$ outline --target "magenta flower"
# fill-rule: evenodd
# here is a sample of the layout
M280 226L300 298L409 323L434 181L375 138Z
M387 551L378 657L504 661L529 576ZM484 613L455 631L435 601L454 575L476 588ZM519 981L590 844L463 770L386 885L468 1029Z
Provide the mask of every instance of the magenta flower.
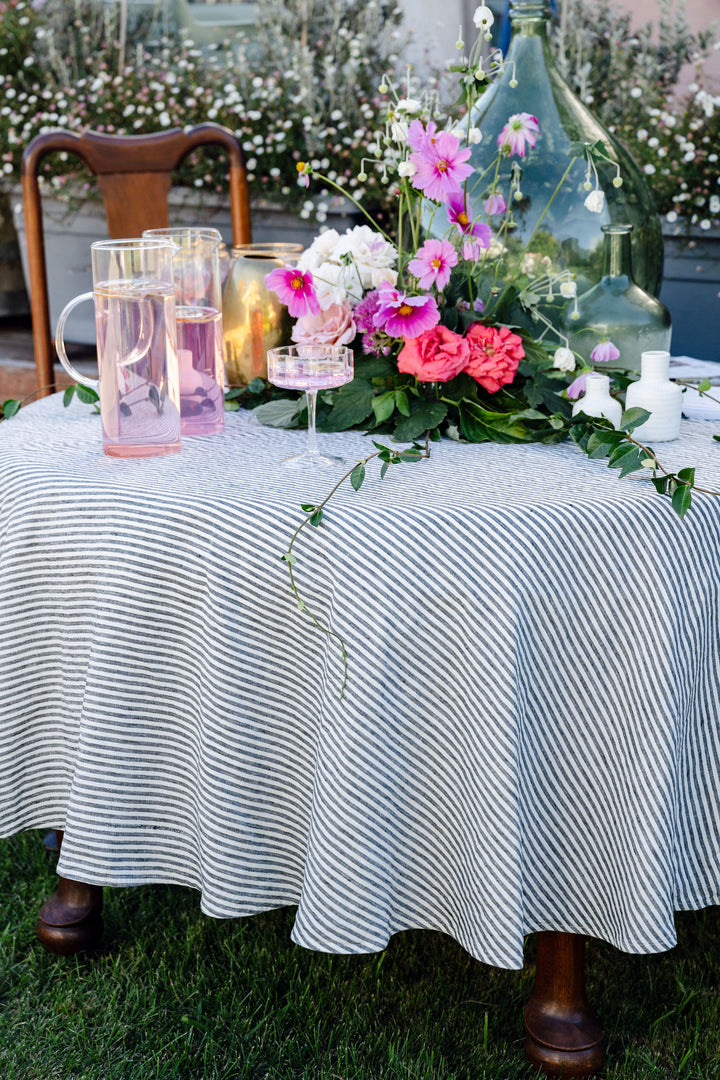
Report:
M293 317L299 317L309 314L317 315L320 311L320 307L316 294L312 274L308 272L304 273L298 269L279 267L265 276L265 282L268 288L276 292L279 298L288 308L289 314Z
M378 310L380 302L380 293L377 289L366 294L358 303L354 309L353 316L359 332L364 333L372 333L375 328L374 318Z
M475 238L480 247L488 248L492 238L492 231L488 225L479 221L473 222L467 210L464 195L460 193L449 196L446 202L449 220L469 238Z
M430 239L418 251L415 258L409 261L408 268L413 275L418 279L419 285L422 289L428 289L434 284L438 290L443 290L450 280L452 267L456 266L458 262L457 252L451 243L445 240Z
M586 390L586 380L587 372L583 372L571 383L567 389L567 397L575 401Z
M539 131L539 124L537 118L526 112L522 112L511 116L498 137L497 142L499 148L509 147L510 154L517 153L519 157L524 157L526 144L532 149L535 145Z
M440 315L435 299L429 295L419 296L408 296L386 283L380 289L380 302L374 318L375 328L383 331L391 337L414 338L437 325Z
M442 201L448 196L461 191L461 184L475 170L465 163L471 154L471 148L460 149L459 138L444 130L431 141L426 137L419 151L410 154L410 160L417 170L412 180L413 186L435 201Z
M429 121L426 128L419 119L414 119L409 125L407 137L407 142L411 149L418 152L422 151L427 146L432 146L435 142L436 138L437 126L434 121Z
M597 344L591 353L591 359L595 362L609 362L619 359L620 353L616 346L609 340L604 340Z
M499 194L492 194L486 201L484 205L485 211L488 215L499 214L504 214L507 209L507 205L503 196Z

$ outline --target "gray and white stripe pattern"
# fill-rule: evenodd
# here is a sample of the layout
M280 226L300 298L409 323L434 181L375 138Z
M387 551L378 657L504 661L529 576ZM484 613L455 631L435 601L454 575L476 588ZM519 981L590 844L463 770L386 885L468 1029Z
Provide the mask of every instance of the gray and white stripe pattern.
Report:
M279 459L302 448L306 433L257 428L244 413L228 414L225 434L186 440L180 455L124 461L103 456L99 419L78 403L65 411L58 396L37 402L0 427L0 836L28 828L65 827L60 872L70 878L114 886L173 881L199 889L204 912L226 918L297 903L294 941L330 953L381 950L394 932L413 927L442 929L487 964L521 967L524 935L542 928L584 932L629 951L656 952L676 943L672 912L720 902L720 498L699 496L683 523L642 478L624 478L570 447L437 444L429 462L392 468L383 482L374 464L361 491L338 491L321 526L299 543L297 577L307 603L347 641L350 679L342 701L339 649L297 610L280 557L301 517L300 502L321 500L333 482L284 471ZM697 464L700 483L720 491L720 450L708 421L684 421L682 440L656 449L671 468ZM373 450L361 434L319 437L351 461Z

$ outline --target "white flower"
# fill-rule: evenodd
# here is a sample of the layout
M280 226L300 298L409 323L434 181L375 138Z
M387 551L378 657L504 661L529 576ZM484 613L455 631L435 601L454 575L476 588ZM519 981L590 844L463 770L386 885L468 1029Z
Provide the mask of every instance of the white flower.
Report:
M646 163L643 167L643 172L648 175L652 175L657 171L654 165L650 163Z
M410 178L415 175L417 170L415 165L408 160L407 160L400 163L398 167L398 172L401 177Z
M392 286L396 284L398 275L397 271L391 268L379 268L371 270L371 287L375 289L379 288L382 283L387 282Z
M468 143L473 144L479 144L482 140L483 135L481 130L476 127L471 127L468 133L467 139Z
M392 139L396 142L402 144L406 143L408 134L408 123L393 120L390 126L390 131Z
M711 228L711 222L707 219L702 219L699 224L701 229L706 230Z
M559 347L555 352L553 358L553 367L559 370L569 372L574 371L576 364L575 356L572 351L566 347Z
M668 223L672 223L676 222L678 217L677 213L673 209L666 214L666 220Z
M560 295L566 298L574 298L577 294L577 283L574 281L563 281L560 285Z
M630 91L630 96L635 99L642 97L642 88L635 86Z
M487 30L494 24L494 16L490 8L486 4L482 4L476 8L473 17L473 21L476 28Z
M333 259L340 236L336 229L328 229L315 238L310 246L302 253L297 265L304 270L312 270L324 263ZM306 202L305 209L314 209L314 204L310 203L308 207Z
M414 99L409 98L399 99L396 107L397 111L404 112L413 115L420 112L422 106L420 102Z
M603 211L605 198L603 193L599 188L590 192L584 201L585 208L594 213L600 213Z
M709 201L709 209L711 213L716 213L720 212L720 197L717 195L711 195Z

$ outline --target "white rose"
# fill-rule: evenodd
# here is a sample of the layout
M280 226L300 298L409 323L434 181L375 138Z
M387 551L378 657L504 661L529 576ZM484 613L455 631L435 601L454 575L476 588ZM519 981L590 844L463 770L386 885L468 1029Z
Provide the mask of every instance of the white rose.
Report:
M584 202L585 207L590 211L594 213L600 213L603 211L605 198L603 192L599 189L595 189L589 193Z
M373 268L390 267L396 262L397 252L394 246L383 238L379 233L366 225L360 225L346 231L344 235L340 238L334 253L334 257L339 260L343 255L349 255L359 264L369 270Z
M326 262L313 269L313 281L316 288L316 294L321 310L325 311L334 306L343 304L347 299L347 293L345 285L345 268L334 263Z
M576 361L574 355L570 349L566 347L559 347L555 352L553 358L553 367L562 371L570 372L574 370L576 365Z
M336 229L329 229L315 237L309 248L304 251L298 262L298 267L304 270L313 269L332 259L340 236Z
M383 282L388 282L393 288L396 284L398 275L397 271L391 268L377 268L372 270L370 277L370 283L368 287L375 289L379 288Z

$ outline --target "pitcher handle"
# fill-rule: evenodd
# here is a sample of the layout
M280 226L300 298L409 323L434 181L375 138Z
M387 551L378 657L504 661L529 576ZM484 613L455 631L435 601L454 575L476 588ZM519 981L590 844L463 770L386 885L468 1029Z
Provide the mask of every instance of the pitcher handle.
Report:
M71 364L67 356L64 340L64 330L67 319L73 309L81 302L95 299L92 291L80 295L69 301L59 316L56 329L55 344L58 358L64 368L74 381L92 389L97 392L99 388L99 379L93 379L78 372Z

